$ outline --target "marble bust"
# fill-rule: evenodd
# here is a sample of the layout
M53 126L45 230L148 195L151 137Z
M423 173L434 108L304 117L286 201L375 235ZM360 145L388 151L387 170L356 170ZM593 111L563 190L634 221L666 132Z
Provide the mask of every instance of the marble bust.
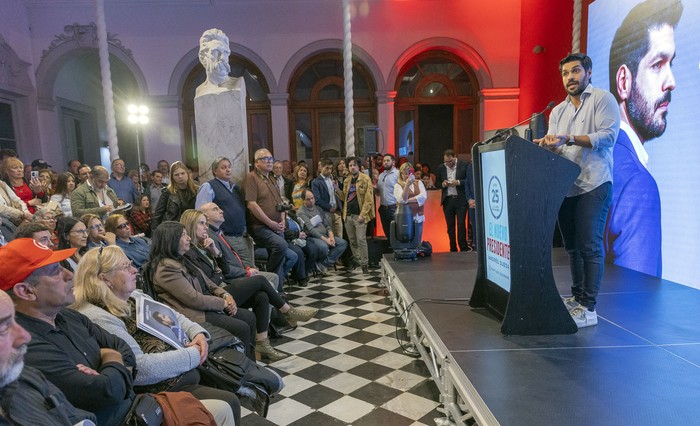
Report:
M229 77L230 68L229 61L230 52L229 43L229 39L224 32L216 28L212 28L204 32L201 37L199 43L199 59L206 72L206 81L196 88L195 98L210 94L218 94L233 90L241 90L240 78Z

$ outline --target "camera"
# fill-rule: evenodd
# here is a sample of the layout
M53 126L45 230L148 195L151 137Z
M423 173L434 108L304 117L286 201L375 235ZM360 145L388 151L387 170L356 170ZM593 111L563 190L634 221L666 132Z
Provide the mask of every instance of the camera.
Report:
M279 212L284 212L288 211L292 209L292 205L291 205L287 203L279 203L278 205L277 203L276 210Z

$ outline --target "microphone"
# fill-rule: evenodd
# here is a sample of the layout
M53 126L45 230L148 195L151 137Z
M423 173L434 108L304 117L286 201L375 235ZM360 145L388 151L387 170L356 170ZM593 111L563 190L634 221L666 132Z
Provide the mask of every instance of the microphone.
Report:
M543 114L548 110L555 106L555 101L550 101L545 108L541 111L519 122L510 128L498 130L493 136L482 143L481 144L485 145L490 143L501 137L502 135L507 133L519 126L528 122Z

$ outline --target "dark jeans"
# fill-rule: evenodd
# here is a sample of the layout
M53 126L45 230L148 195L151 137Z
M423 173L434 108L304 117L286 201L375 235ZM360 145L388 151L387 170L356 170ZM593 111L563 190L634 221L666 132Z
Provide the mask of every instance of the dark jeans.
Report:
M603 236L606 220L612 197L612 185L609 181L587 193L572 197L566 197L560 208L558 219L565 246L570 258L570 265L573 283L572 288L572 294L580 304L591 310L595 309L596 299L600 287L604 266Z
M387 238L390 236L390 230L391 222L394 218L397 206L395 204L388 206L384 205L380 205L378 211L384 233Z
M259 333L267 331L270 318L270 304L279 309L286 303L272 287L264 276L260 275L255 276L226 280L228 284L224 289L232 295L238 307L248 309L252 309L256 319L256 332Z
M254 348L256 329L256 319L254 313L239 306L236 313L233 317L226 314L213 311L206 311L205 316L206 322L222 328L240 339L244 343L246 350L246 355L251 359L255 361Z
M456 196L444 198L443 210L447 226L447 231L450 242L450 252L457 252L457 243L458 241L460 251L468 251L469 247L467 241L466 218L468 206L466 199ZM457 227L457 238L455 238L455 220Z
M284 283L283 266L285 259L285 254L287 250L287 242L282 235L265 226L258 226L254 228L254 239L255 243L268 250L268 254L267 271L278 274L280 283Z
M307 245L310 244L314 245L318 251L318 258L324 266L329 267L334 265L347 248L348 246L347 242L343 239L339 237L335 237L336 247L331 247L322 240L318 238L309 237L307 240Z

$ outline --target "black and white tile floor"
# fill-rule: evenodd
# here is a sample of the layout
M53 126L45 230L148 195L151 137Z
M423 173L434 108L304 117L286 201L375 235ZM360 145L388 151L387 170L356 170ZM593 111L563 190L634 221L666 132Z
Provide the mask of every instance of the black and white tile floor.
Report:
M437 409L438 391L422 361L404 354L395 336L397 319L390 311L391 306L380 285L380 270L370 270L370 274L364 276L359 268L352 272L336 271L326 278L316 278L305 288L293 287L289 293L291 304L320 308L315 318L272 342L275 347L293 356L268 365L284 378L285 388L272 399L267 419L243 408L242 425L379 425L390 426L413 425L436 425L435 419L445 417Z

